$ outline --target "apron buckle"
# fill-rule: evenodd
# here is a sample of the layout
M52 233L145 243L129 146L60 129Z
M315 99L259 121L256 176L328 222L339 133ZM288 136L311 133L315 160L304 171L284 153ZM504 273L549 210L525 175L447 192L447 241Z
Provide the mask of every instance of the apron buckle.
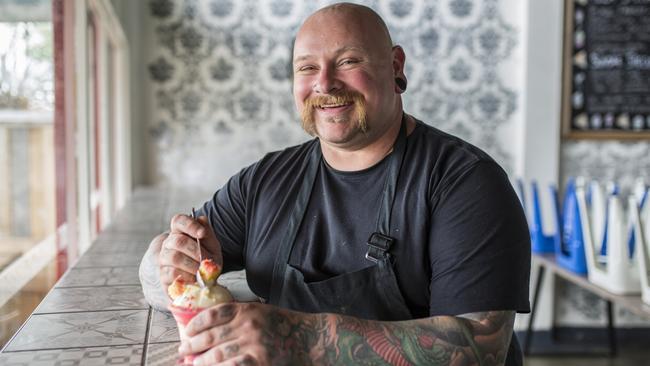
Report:
M372 233L367 242L368 246L368 250L366 253L365 258L376 263L384 257L386 253L394 243L395 239L393 238L377 232Z

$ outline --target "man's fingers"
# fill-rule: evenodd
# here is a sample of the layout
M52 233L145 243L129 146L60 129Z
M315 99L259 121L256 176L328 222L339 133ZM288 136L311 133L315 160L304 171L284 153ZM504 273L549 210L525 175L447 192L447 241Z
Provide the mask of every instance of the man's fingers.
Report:
M233 361L241 359L246 355L244 355L238 340L234 340L226 343L220 344L209 349L205 352L197 356L194 360L194 365L214 365L220 362L228 361L228 364L239 365Z
M165 288L169 286L174 280L176 277L180 276L182 280L191 283L197 280L195 278L195 273L190 273L171 266L164 266L160 268L161 278L161 283Z
M174 250L163 249L161 252L161 255L159 259L160 266L171 266L190 273L194 273L198 270L199 266L199 262L195 259L184 254L184 253Z
M206 228L210 228L210 224L209 224L207 216L200 216L196 219L200 225L201 224L205 231L203 232L204 236L198 237L201 239L205 238L209 238L214 235L211 229Z
M225 361L220 363L214 364L216 366L226 366L230 365L243 366L255 366L259 364L256 359L252 356L248 354L243 354L231 359ZM211 363L194 363L194 365L207 365Z
M203 215L197 218L197 222L198 221L205 227L207 227L209 225L208 221L207 216Z
M234 341L236 339L236 335L232 332L232 328L228 325L223 326L216 326L199 333L196 335L182 342L179 352L182 355L189 355L203 352L208 349Z
M204 225L204 227L208 228L206 234L206 240L202 241L202 244L204 244L204 249L209 249L210 254L215 262L223 267L223 260L221 248L218 240L208 221L207 216L201 216L197 218L199 222Z
M172 219L170 224L171 232L174 233L183 233L188 235L194 238L199 238L201 239L206 237L207 231L205 227L198 221L193 219L189 216L182 214L176 214Z
M186 325L186 334L191 337L201 332L210 328L228 323L233 319L237 312L237 307L236 303L224 303L212 307L202 311L198 314Z
M223 354L222 356L221 351L217 346L197 356L193 361L193 365L214 365L220 362L224 359Z
M199 248L196 242L196 240L184 234L170 234L163 242L161 252L164 250L171 250L178 251L198 261L199 255Z

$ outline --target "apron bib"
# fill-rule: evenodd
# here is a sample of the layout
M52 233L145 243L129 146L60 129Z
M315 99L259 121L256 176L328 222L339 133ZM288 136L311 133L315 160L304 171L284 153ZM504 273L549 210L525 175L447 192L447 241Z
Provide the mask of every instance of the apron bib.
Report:
M336 276L322 281L306 282L300 270L288 264L289 258L312 191L313 186L322 158L320 144L313 144L308 163L307 170L288 224L287 230L275 259L274 264L269 303L285 308L309 313L328 312L348 315L366 319L390 321L413 319L412 315L405 302L397 283L389 250L396 241L390 237L390 218L395 196L395 191L406 148L406 124L404 115L399 133L390 159L378 214L376 231L369 236L366 259L375 263L369 267Z

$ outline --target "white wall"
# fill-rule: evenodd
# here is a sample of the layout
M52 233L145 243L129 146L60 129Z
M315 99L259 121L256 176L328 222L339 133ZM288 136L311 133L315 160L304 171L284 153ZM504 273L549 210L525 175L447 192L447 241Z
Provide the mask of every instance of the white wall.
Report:
M146 133L146 122L150 116L149 98L146 98L146 56L144 24L146 18L147 1L118 0L111 0L115 12L121 23L129 44L129 55L131 67L130 71L131 123L131 142L132 172L133 186L153 183L149 178L147 167L151 165L150 161L151 157L147 148L148 144L148 137Z
M520 170L526 183L536 180L542 188L550 184L557 184L559 179L560 123L562 26L563 0L528 0L525 12L525 24L524 47L526 56L525 60L524 109L522 156ZM554 304L553 300L554 286L553 276L546 273L534 325L535 329L547 329L552 325ZM543 205L544 224L550 224L546 229L550 232L556 230L550 205ZM533 265L531 272L531 300L533 290L532 285L537 276L537 268ZM528 316L518 316L517 326L520 330L523 324L528 321ZM540 193L544 196L548 191L541 188ZM530 196L526 202L531 202ZM544 202L551 202L547 198Z

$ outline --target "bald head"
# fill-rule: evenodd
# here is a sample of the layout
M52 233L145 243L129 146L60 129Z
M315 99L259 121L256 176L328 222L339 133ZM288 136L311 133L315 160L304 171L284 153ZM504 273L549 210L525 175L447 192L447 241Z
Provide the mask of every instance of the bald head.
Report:
M315 29L319 29L323 37L327 37L328 32L336 28L341 28L350 33L354 32L358 36L365 36L364 43L368 46L374 46L385 52L390 52L393 45L392 40L387 27L383 20L375 11L368 7L362 5L349 3L337 3L320 9L307 18L299 30L296 41L311 30Z

